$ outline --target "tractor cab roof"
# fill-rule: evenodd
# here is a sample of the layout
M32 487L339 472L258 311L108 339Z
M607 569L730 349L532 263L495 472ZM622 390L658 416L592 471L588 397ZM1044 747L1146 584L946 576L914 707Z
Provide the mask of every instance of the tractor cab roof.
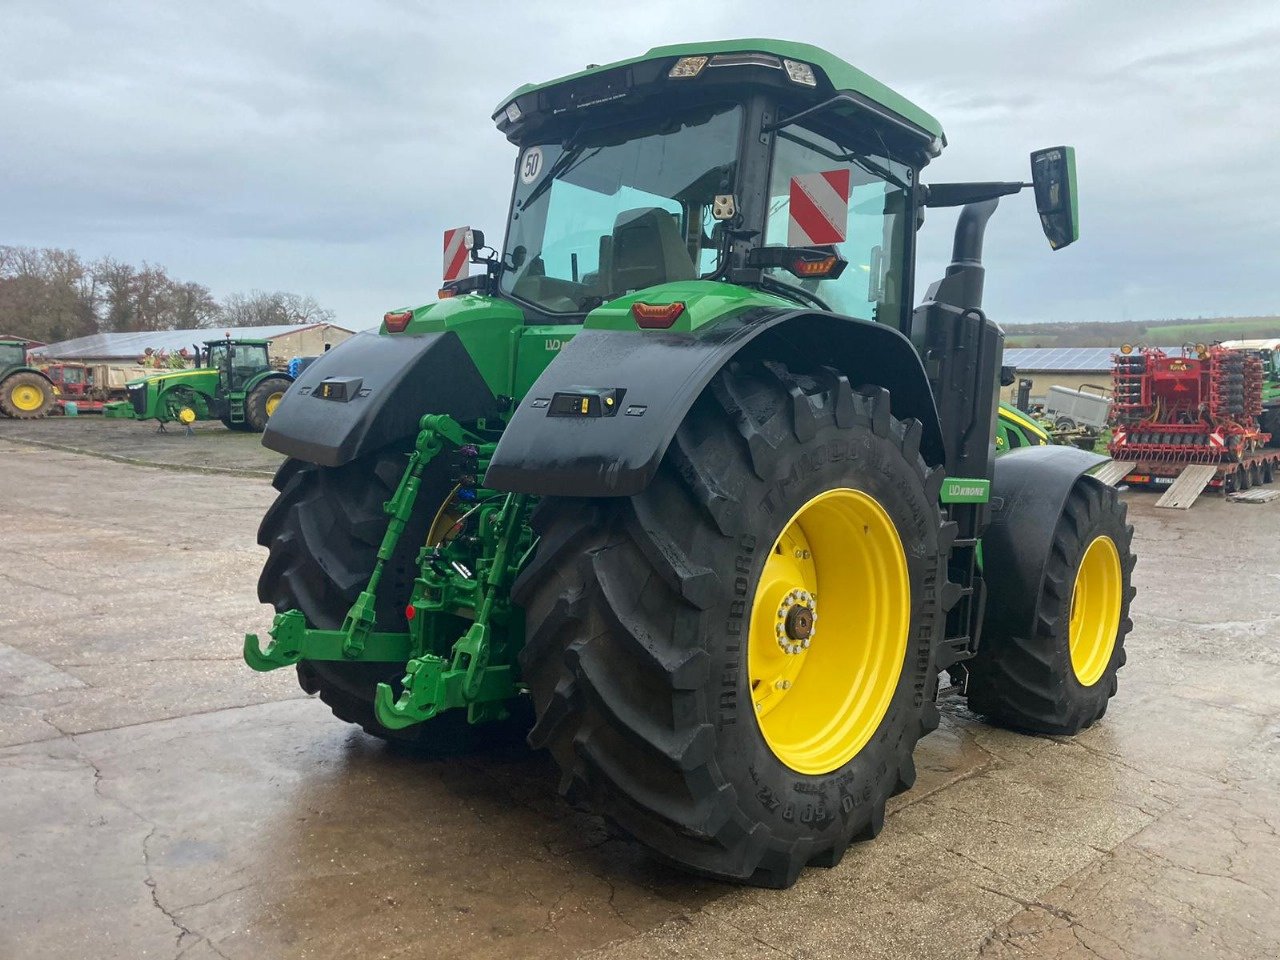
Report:
M935 156L946 142L942 126L932 115L851 64L818 47L798 42L756 38L671 45L653 48L644 55L604 65L592 65L583 71L543 83L522 85L501 101L492 118L512 143L523 144L569 132L588 120L588 112L605 105L607 114L616 114L618 107L652 99L698 93L739 98L747 88L775 89L792 113L830 101L829 109L835 117L866 122L869 113L883 125L923 143L926 156Z
M263 346L269 347L270 341L265 339L255 338L227 338L223 337L204 341L205 346L212 346L218 344L230 343L238 345Z

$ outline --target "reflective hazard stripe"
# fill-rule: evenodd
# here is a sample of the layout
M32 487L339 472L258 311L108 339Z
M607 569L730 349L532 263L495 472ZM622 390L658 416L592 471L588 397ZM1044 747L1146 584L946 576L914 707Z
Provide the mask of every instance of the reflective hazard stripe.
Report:
M843 169L793 177L790 184L788 236L788 245L795 246L826 245L844 241L847 233L848 207L851 187L850 170Z
M444 283L464 278L468 275L468 253L463 242L467 227L461 227L444 231Z

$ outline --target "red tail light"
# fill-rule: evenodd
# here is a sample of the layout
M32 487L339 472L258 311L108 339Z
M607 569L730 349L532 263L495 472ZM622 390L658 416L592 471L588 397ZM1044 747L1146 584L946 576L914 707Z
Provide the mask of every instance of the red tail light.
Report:
M667 329L671 327L679 316L684 312L685 302L675 302L668 304L652 304L637 302L632 305L633 317L640 328L647 329Z
M387 312L384 316L384 324L388 332L398 333L404 331L413 316L413 310L407 310L399 312Z
M794 261L791 266L791 270L797 277L819 277L826 276L832 272L838 261L834 255L817 260L807 260L800 258Z

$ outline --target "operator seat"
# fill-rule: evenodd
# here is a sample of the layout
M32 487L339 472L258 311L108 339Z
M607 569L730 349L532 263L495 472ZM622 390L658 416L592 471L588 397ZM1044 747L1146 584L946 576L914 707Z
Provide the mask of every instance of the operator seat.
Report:
M670 212L658 207L642 207L621 212L616 217L611 236L608 271L610 292L616 295L666 282L696 279L697 273L675 218Z

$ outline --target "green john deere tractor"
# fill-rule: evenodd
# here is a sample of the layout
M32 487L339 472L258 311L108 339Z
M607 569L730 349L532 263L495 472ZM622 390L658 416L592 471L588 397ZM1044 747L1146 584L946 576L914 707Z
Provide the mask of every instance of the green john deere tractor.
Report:
M261 433L294 379L289 374L272 368L269 361L268 340L227 338L207 341L196 353L197 368L166 371L127 383L129 399L106 405L104 412L107 416L159 421L161 431L170 421L188 425L198 420L220 419L229 429Z
M666 860L706 875L785 888L807 864L834 865L850 843L879 833L888 798L913 786L915 742L938 726L938 678L946 671L978 714L1018 729L1070 736L1103 716L1123 662L1134 563L1124 505L1087 471L1104 459L1071 447L1031 444L995 455L1003 332L982 310L984 229L1000 198L1032 186L1043 229L1055 249L1078 237L1073 150L1060 146L1031 154L1031 182L921 183L920 172L945 144L936 119L852 66L813 46L764 39L678 45L513 92L493 117L518 152L503 250L469 230L470 261L483 272L445 284L438 303L387 313L380 333L358 335L302 373L268 424L263 444L286 455L258 541L269 550L258 594L277 611L268 644L247 635L244 657L257 670L295 666L302 687L375 736L455 752L531 718L529 744L551 751L563 788ZM929 208L960 207L951 265L913 310L916 232Z
M56 401L57 389L49 377L28 363L25 340L0 340L0 413L7 417L15 419L37 419L47 416L53 408Z

